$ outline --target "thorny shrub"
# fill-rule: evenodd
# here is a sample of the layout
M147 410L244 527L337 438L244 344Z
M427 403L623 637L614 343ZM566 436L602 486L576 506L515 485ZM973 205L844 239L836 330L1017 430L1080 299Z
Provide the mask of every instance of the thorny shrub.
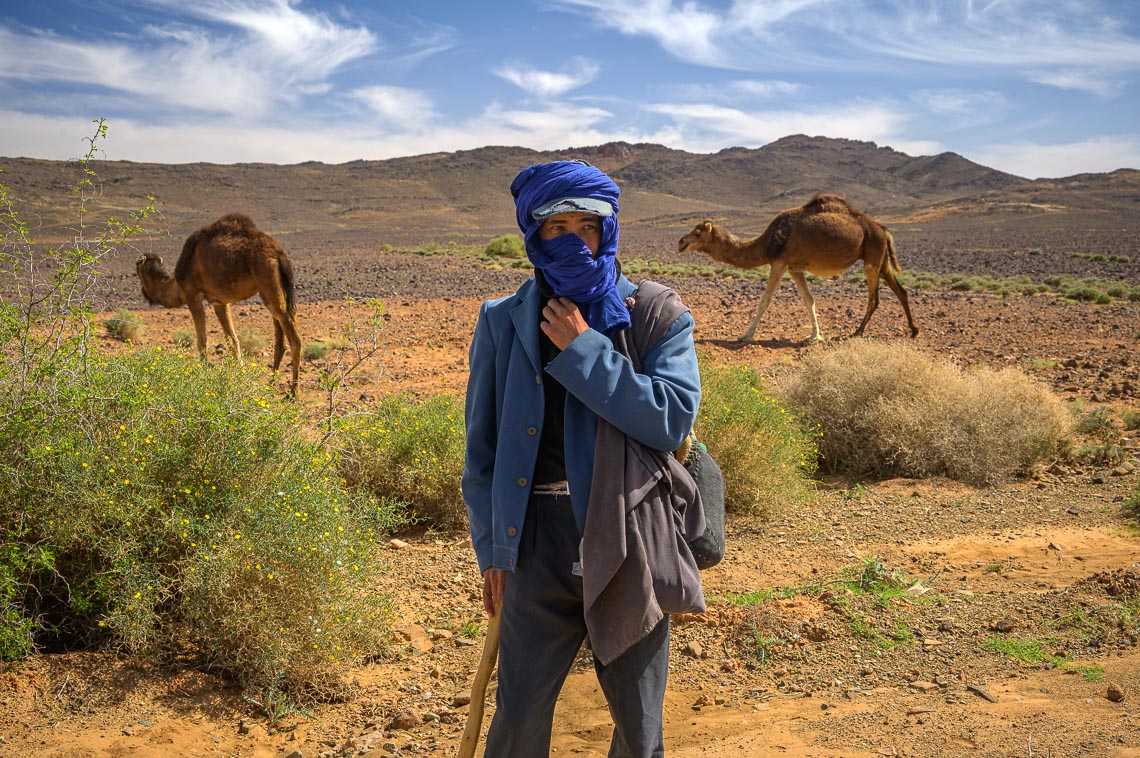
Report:
M87 204L99 191L91 161L107 128L101 119L80 164L78 223L64 246L39 245L16 208L9 188L0 183L0 659L14 660L40 649L72 649L95 645L167 656L193 656L200 664L227 671L252 689L284 686L297 697L333 695L348 666L376 652L385 629L387 600L372 590L380 568L374 556L374 531L393 527L400 516L374 499L347 491L326 448L310 441L298 407L277 402L265 372L229 360L216 366L159 350L116 357L98 354L93 336L93 290L103 259L124 253L153 206L98 226L86 223Z
M137 342L145 332L145 326L139 316L126 309L120 309L104 322L104 327L108 335L117 340L124 342Z
M350 665L378 652L387 619L387 600L370 589L380 568L374 552L375 528L364 525L361 514L374 505L352 495L342 484L331 456L306 440L298 408L278 401L266 370L227 361L212 364L158 350L91 360L88 380L59 398L67 413L37 419L0 444L7 485L0 485L0 516L7 525L18 525L24 543L48 548L51 559L25 573L22 612L37 623L36 643L50 649L104 643L127 651L169 654L191 652L207 666L226 671L248 687L263 688L280 678L295 695L330 696Z
M994 484L1065 447L1071 426L1070 414L1059 400L1043 386L1016 369L979 368L968 372L949 362L937 360L912 347L869 340L855 340L806 355L800 369L783 382L780 390L789 403L823 431L820 446L823 462L829 470L858 477L902 477L921 478L939 475L976 485Z
M814 490L812 479L817 462L816 432L807 427L773 395L764 378L753 368L715 366L701 362L702 396L700 410L694 429L695 436L704 443L724 474L726 511L769 517L782 507L790 507L810 499Z
M343 474L350 485L390 502L407 505L417 520L425 520L440 528L455 528L467 525L466 509L461 497L460 484L464 464L465 434L462 401L448 394L439 394L422 400L406 395L386 395L369 412L357 414L344 420L339 437L342 446Z

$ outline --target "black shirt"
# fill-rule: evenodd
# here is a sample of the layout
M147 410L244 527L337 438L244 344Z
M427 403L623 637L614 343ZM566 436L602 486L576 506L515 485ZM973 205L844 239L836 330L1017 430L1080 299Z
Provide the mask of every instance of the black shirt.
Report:
M532 479L534 484L545 484L566 480L564 448L564 413L567 392L564 386L548 374L544 374L543 382L544 400L544 413L538 454ZM540 328L540 358L543 368L562 352ZM554 293L540 271L536 269L535 274L536 283L542 296L540 314Z

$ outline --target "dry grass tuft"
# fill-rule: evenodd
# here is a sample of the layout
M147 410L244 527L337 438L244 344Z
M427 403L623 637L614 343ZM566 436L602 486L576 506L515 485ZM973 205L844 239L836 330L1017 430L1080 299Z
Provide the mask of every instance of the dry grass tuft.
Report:
M1062 402L1044 387L1016 369L981 368L970 371L902 345L857 339L806 357L801 370L783 383L782 392L805 420L819 424L823 434L819 447L827 469L854 476L883 478L944 476L975 485L995 484L1040 459L1056 452L1070 432L1071 418Z

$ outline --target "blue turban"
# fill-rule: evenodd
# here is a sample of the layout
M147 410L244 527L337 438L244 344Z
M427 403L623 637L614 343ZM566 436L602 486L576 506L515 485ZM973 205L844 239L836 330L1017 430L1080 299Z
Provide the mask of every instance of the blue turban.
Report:
M629 313L617 289L616 255L620 228L617 220L619 188L604 172L585 162L569 160L529 166L518 174L510 186L516 202L516 219L523 236L528 259L540 270L556 295L570 298L577 303L588 326L611 338L630 325ZM602 228L600 245L596 257L576 234L567 234L551 240L542 241L538 233L543 221L533 216L536 210L563 198L587 198L608 203L613 212L600 216Z

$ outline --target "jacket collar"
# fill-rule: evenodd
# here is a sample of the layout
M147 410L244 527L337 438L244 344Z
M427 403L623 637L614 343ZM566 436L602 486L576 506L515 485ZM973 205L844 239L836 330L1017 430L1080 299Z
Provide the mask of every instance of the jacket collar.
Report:
M533 276L520 287L515 296L516 301L511 310L511 318L517 334L529 359L536 370L540 372L543 367L540 356L539 339L540 311L545 299ZM616 284L619 293L623 299L631 297L637 288L623 275L619 274Z

